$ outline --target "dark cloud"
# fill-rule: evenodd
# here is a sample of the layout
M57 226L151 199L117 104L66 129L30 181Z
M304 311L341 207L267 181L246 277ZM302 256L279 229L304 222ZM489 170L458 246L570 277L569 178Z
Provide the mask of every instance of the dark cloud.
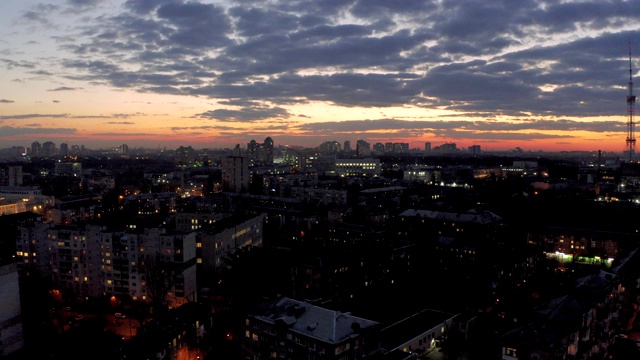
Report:
M50 14L59 10L59 6L51 4L37 4L29 10L24 12L21 17L22 21L37 23L46 26L53 26L49 19Z
M286 109L278 107L256 106L251 107L245 107L237 110L231 109L217 109L195 115L198 117L218 120L224 122L250 122L259 121L267 119L288 118L292 115Z
M0 62L4 63L5 65L8 69L19 68L33 68L36 66L35 63L27 61L16 61L9 59L0 59Z
M53 92L60 91L72 91L80 89L82 89L82 88L64 87L58 87L58 88L47 90L50 91L55 91Z
M119 122L113 121L109 122L104 123L106 124L115 125L132 125L136 124L134 122L122 121Z
M603 132L617 132L624 131L625 124L614 121L579 121L563 119L552 120L525 119L517 121L485 121L445 120L411 121L392 119L382 119L378 120L359 120L300 124L295 128L306 133L324 134L339 133L363 133L373 131L387 132L401 130L417 132L446 132L457 131L459 136L463 131L466 137L472 137L471 134L489 134L502 136L506 133L541 131L580 131Z
M230 22L222 9L213 5L197 3L198 2L178 3L167 3L159 7L157 11L157 16L168 23L174 31L164 34L169 40L180 46L193 46L197 47L210 46L224 46L231 43L227 36L231 29Z
M102 2L104 0L67 0L67 3L72 6L85 7L89 7L94 6Z
M242 130L239 128L228 126L215 125L211 125L209 126L199 126L177 127L171 127L170 129L175 132L187 131L202 130L212 131L231 130Z
M0 120L19 120L23 119L42 118L67 118L70 116L67 114L19 114L17 115L0 115Z
M13 103L16 101L5 99L0 99L0 103Z
M4 126L0 126L0 138L5 137L21 135L40 134L72 134L76 133L77 129L71 128L53 128L31 127L18 127Z

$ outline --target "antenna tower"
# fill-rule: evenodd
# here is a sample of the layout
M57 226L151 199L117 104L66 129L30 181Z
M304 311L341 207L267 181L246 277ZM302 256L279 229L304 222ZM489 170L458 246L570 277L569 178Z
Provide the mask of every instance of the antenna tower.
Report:
M626 141L626 149L628 154L628 158L630 162L634 160L635 154L635 147L636 141L634 132L634 128L635 102L636 98L633 94L632 66L631 55L631 42L629 36L629 81L628 86L629 92L627 96L627 101L628 123L627 121L628 131Z

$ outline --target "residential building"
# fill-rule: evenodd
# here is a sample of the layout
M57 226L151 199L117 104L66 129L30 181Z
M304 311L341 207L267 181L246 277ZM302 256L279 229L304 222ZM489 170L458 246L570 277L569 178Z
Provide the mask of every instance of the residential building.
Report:
M0 297L2 300L2 306L0 306L0 358L10 355L22 349L25 344L23 329L22 316L23 316L20 301L19 279L16 264L13 263L0 266Z
M27 271L34 267L46 278L50 278L54 288L61 292L61 296L66 300L80 302L102 296L112 296L118 299L128 299L150 302L153 296L162 296L166 303L176 306L196 299L196 270L195 265L196 233L169 232L161 228L136 229L134 225L130 225L130 230L109 230L102 226L88 225L84 227L70 226L54 226L50 224L37 223L32 226L20 227L20 235L16 244L18 259L18 271ZM156 271L166 274L165 288L159 290L152 281Z
M239 145L237 145L233 155L222 158L222 181L223 191L227 191L239 193L247 191L250 183L250 179L249 164L250 160L248 157L240 155L239 149Z
M197 231L197 262L205 274L209 273L223 266L227 265L226 261L235 251L249 247L261 247L263 239L263 224L265 215L263 213L255 214L251 213L243 214L238 213L218 221Z
M381 347L385 353L392 352L398 350L416 356L423 356L437 347L441 345L447 334L453 328L455 320L458 315L431 309L425 309L417 313L411 315L381 329L380 334Z
M378 337L379 323L374 321L285 297L281 297L271 301L263 303L247 315L244 326L244 336L242 340L242 355L246 358L255 360L269 358L292 359L362 359L380 352Z

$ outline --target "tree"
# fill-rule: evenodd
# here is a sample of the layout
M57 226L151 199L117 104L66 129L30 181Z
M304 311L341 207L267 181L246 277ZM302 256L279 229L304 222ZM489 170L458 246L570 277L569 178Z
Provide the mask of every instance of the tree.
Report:
M147 294L151 301L152 308L155 314L166 312L167 308L167 301L166 297L168 293L174 285L174 276L171 262L167 261L162 254L158 252L154 255L149 255L145 257L142 265L144 269Z

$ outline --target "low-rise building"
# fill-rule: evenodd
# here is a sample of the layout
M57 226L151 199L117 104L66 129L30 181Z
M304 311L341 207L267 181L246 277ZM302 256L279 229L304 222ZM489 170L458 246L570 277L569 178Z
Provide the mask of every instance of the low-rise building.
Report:
M361 359L380 352L378 333L380 324L377 322L285 297L281 297L261 305L247 315L244 326L244 336L242 340L242 353L246 358L255 360L271 358L292 359Z

